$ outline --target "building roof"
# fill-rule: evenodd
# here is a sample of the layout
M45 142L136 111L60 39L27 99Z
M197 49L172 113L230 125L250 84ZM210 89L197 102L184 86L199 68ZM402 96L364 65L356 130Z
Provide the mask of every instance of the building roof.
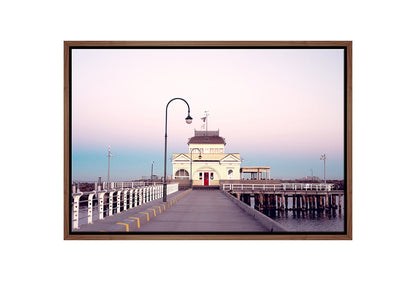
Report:
M228 156L231 155L238 159L239 160L241 160L240 155L239 153L214 153L202 154L202 158L200 160L199 157L199 153L192 153L192 161L198 162L199 161L203 162L206 161L220 161L224 159ZM190 159L190 153L173 153L173 157L172 159L174 160L181 155L187 156L185 157L189 159Z
M188 145L191 144L223 144L225 145L226 143L224 138L219 136L219 130L215 131L199 131L195 130L195 136L190 138L189 137Z
M240 172L244 173L255 172L269 172L271 168L269 167L240 167Z

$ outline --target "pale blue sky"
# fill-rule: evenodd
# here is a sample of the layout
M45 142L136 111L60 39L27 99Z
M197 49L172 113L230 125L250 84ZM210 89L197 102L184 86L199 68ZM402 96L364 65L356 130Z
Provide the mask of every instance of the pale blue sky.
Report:
M271 166L272 178L295 178L311 175L311 168L315 176L323 177L323 161L319 161L322 153L327 155L327 178L343 178L343 51L334 49L246 49L240 50L232 49L154 50L136 49L123 50L115 49L78 49L73 51L72 118L73 180L95 180L100 176L105 180L107 176L107 148L110 144L115 157L111 159L111 179L116 180L128 180L150 175L151 162L155 161L154 172L159 175L163 174L164 129L165 107L169 100L180 96L188 101L194 121L190 126L184 123L188 107L181 101L173 101L169 107L168 132L168 159L174 153L187 151L187 139L193 135L193 130L201 128L204 111L209 110L209 129L218 129L227 142L226 152L240 153L245 160L241 166ZM169 162L167 174L171 174L171 166Z

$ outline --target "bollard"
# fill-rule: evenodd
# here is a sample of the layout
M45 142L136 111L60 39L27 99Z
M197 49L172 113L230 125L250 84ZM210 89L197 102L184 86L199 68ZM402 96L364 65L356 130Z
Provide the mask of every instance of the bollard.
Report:
M77 229L80 227L78 226L79 220L79 200L82 194L75 194L77 195L73 195L73 218L72 216L73 224L73 229Z
M92 224L93 208L93 198L95 194L93 193L88 195L88 224Z

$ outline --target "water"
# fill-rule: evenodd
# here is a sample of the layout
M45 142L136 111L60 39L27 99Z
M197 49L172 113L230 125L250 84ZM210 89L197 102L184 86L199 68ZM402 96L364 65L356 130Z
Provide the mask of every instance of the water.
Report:
M286 228L291 232L344 232L345 223L344 210L344 202L340 202L342 203L341 209L341 213L339 213L339 209L333 209L327 212L325 211L303 211L299 210L277 211L269 211L268 214L266 210L264 214L270 217L282 225ZM289 200L288 208L291 209L293 206ZM338 198L336 203L338 207Z
M283 212L277 211L276 217L273 219L285 227L290 231L297 232L344 232L344 217L343 210L340 215L337 210L333 210L331 215L324 212L293 211Z

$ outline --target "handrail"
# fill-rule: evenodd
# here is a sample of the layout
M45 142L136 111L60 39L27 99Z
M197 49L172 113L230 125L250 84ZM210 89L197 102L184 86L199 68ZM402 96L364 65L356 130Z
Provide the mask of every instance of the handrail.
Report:
M326 191L330 191L334 189L334 184L321 184L299 183L291 183L269 184L249 184L239 183L233 184L227 183L229 184L223 184L223 190L261 190L265 191L268 190L279 191L284 190L282 191L291 190L307 190Z
M106 211L108 212L108 216L112 216L114 210L114 213L119 213L129 209L152 201L157 199L162 198L163 184L155 184L147 186L139 185L134 185L134 182L116 182L109 185L105 185L113 188L101 190L101 186L95 184L95 191L81 192L73 185L72 202L72 229L79 229L79 220L87 217L87 224L93 224L93 218L96 217L98 209L98 218L103 220L105 213L103 208L107 206ZM178 191L178 183L167 185L167 195ZM87 208L80 210L80 203L84 203L87 202ZM80 200L82 196L88 196L88 200ZM94 206L94 202L98 202L98 208ZM81 215L81 213L87 212L87 216L84 214ZM109 199L105 202L106 197Z

